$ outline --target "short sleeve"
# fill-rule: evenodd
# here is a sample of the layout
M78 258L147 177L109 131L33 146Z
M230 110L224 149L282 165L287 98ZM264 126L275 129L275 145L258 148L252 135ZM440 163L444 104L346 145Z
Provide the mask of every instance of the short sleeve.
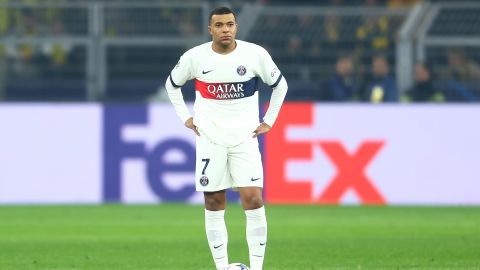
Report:
M260 47L259 64L259 74L263 82L270 86L272 88L277 86L280 81L282 77L282 75L280 71L270 55L264 48Z
M180 58L178 62L171 72L170 75L170 81L174 87L180 87L184 85L187 81L193 79L192 72L191 61L188 50L187 52L183 54Z

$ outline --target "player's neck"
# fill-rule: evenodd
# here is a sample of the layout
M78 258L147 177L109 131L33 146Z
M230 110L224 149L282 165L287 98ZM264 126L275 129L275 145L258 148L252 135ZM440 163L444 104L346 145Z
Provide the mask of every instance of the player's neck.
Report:
M235 49L237 45L236 41L235 41L227 46L223 46L220 44L212 43L212 50L217 53L220 54L228 54L235 50Z

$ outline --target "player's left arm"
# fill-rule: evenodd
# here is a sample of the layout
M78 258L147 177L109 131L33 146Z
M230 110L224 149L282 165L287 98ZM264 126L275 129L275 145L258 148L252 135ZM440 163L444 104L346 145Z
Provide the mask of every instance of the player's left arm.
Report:
M267 132L271 129L278 115L286 95L288 89L288 85L286 80L270 56L267 51L262 48L262 54L260 57L260 69L259 74L262 80L272 88L272 94L270 100L269 106L261 124L257 128L254 132L254 137Z

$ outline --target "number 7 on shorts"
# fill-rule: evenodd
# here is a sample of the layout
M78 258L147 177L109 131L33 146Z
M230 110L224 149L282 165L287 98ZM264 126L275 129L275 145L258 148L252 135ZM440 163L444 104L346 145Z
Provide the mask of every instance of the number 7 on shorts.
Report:
M205 164L202 171L202 175L205 175L205 171L210 161L210 159L208 158L204 159L202 159L202 162L205 162Z

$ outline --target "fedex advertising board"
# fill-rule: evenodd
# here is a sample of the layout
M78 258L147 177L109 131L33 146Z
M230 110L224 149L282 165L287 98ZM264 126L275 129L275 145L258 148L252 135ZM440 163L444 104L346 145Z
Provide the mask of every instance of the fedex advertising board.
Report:
M476 124L480 106L455 106L349 105L345 104L333 105L305 103L286 103L274 127L264 138L265 198L268 203L381 204L480 204L480 173L478 169L480 148L480 128ZM179 120L170 104L151 105L47 104L14 104L0 106L0 203L96 203L111 202L134 203L153 203L171 201L198 203L203 201L202 194L194 191L195 136ZM233 201L239 198L235 192L228 195Z
M0 105L0 203L93 203L112 202L135 203L154 203L166 201L178 201L194 203L203 202L203 195L195 191L194 169L195 165L195 137L192 131L185 128L170 105L149 106L141 105L104 105L92 104L86 105L30 104ZM238 194L229 194L230 200L238 200Z
M11 105L1 104L0 109L0 203L84 203L101 202L101 177L99 173L102 169L102 130L101 107L93 105L82 105L66 104L62 105L42 104L19 104Z
M306 104L285 104L275 127L266 137L265 143L266 151L266 200L272 203L323 203L328 204L351 203L374 204L480 204L480 127L478 119L480 112L480 106L441 105L406 106L398 105L342 105Z
M109 202L130 202L141 203L170 201L203 202L203 194L195 191L194 169L195 165L195 138L194 133L184 127L171 106L106 106L103 110L103 144L102 200Z

